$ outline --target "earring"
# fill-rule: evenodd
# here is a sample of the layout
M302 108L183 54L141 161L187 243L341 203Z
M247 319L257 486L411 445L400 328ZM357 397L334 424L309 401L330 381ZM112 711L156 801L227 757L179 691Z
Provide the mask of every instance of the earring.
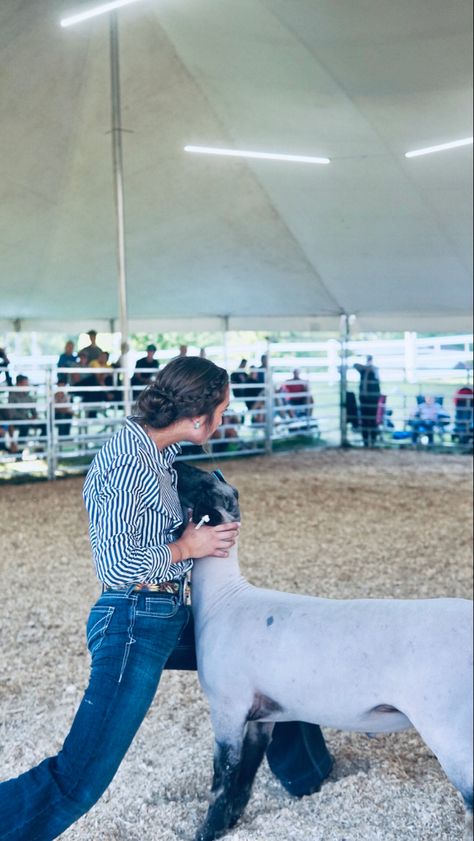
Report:
M199 429L201 425L199 420L195 420L193 424L194 428L195 429Z

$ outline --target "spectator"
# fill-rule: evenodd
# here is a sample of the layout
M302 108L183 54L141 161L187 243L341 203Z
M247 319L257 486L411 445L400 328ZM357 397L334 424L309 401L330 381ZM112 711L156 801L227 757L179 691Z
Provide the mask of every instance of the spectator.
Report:
M377 415L377 411L380 394L380 384L378 370L373 364L373 356L367 356L365 364L354 364L354 368L359 372L361 378L360 383L359 395L361 422L361 428L364 447L374 446L378 432L376 419Z
M101 390L78 392L82 398L83 402L98 403L103 401L112 402L116 396L113 379L112 366L109 362L109 352L101 350L98 358L88 363L91 373L79 382L84 386L93 387L100 387ZM100 407L99 408L89 409L87 413L88 417L96 417ZM84 351L79 355L84 358ZM110 369L110 373L107 373L107 369Z
M47 436L47 431L46 424L41 422L37 424L38 416L35 404L35 397L27 390L29 387L29 380L27 376L19 374L16 378L16 388L21 390L10 391L8 397L9 408L3 410L10 419L14 421L32 421L32 424L21 424L27 433L34 429L39 429L40 436Z
M4 348L0 348L0 383L2 383L8 387L12 387L12 379L8 369L10 362Z
M80 397L83 403L93 403L100 399L97 392L87 390L98 385L96 374L91 371L88 356L85 350L80 350L78 356L78 361L74 370L73 368L70 377L71 382L74 386L73 394ZM86 412L88 417L96 417L97 413L96 409L90 409Z
M268 367L268 358L266 354L261 355L261 363L259 367L251 366L248 378L248 382L251 386L248 390L249 397L253 397L253 399L245 401L248 409L253 412L260 410L265 410L265 386ZM251 423L265 423L265 411L261 414L252 414ZM262 388L256 388L257 383Z
M465 386L458 389L454 396L455 413L453 433L453 440L457 440L464 445L471 443L473 439L474 393L473 389L469 386Z
M84 353L87 355L87 359L89 363L95 360L97 360L102 350L96 343L97 332L94 330L90 330L87 334L90 339L90 344L82 349L79 353Z
M97 358L91 361L89 367L92 368L98 368L102 369L109 368L113 368L109 361L110 356L109 352L101 350Z
M199 356L200 358L205 359L207 358L206 353L206 349L205 347L201 347L200 349Z
M57 388L54 395L54 404L55 402L54 413L58 435L61 437L70 435L71 426L73 414L73 410L70 397L67 391L68 381L66 375L59 375L58 378Z
M210 440L215 441L212 448L212 452L223 452L229 450L237 450L239 447L239 435L237 427L241 424L241 419L235 414L226 410L222 417L221 426L217 428L212 435Z
M153 381L159 368L159 363L154 357L157 349L154 344L149 344L146 349L146 356L139 359L136 363L136 369L131 379L131 383L133 388L133 395L135 400L138 398L143 388Z
M282 385L280 391L284 396L286 405L290 408L293 417L299 418L304 417L310 417L313 411L312 407L314 402L311 394L309 382L301 379L299 369L293 370L293 378L285 381Z
M260 411L265 409L265 388L260 387L265 383L266 368L262 365L258 370L255 366L251 366L248 377L248 397L245 401L248 410L252 412L251 419L251 423L260 424L265 422L265 411Z
M440 424L441 420L446 417L446 413L440 404L435 401L434 397L427 395L424 399L411 414L410 426L412 427L412 440L413 444L417 444L419 435L423 434L427 436L429 444L433 444L433 435L435 427Z
M109 361L110 354L106 351L101 351L98 358L90 363L89 367L92 369L101 369L95 373L96 384L105 387L112 387L113 383L112 370L112 366ZM106 373L109 368L111 373ZM111 397L104 399L112 399Z
M257 371L256 376L256 381L265 386L268 363L268 358L266 354L261 355L261 363L258 369L253 369Z
M230 376L230 380L232 387L233 394L236 399L243 399L249 396L249 390L245 387L249 381L249 377L246 371L247 363L247 359L242 358L239 364L238 369L232 372Z
M90 369L87 353L83 350L79 351L76 364L70 376L71 382L75 385L80 383L84 384L84 380L90 376L95 377L90 371L84 369Z
M65 345L64 352L60 355L58 360L57 367L61 369L64 368L71 368L76 366L78 360L77 355L74 351L74 344L70 339ZM65 376L61 374L58 377L58 383L60 377L62 378Z
M183 344L179 346L179 355L180 357L184 357L187 356L188 348L186 344Z

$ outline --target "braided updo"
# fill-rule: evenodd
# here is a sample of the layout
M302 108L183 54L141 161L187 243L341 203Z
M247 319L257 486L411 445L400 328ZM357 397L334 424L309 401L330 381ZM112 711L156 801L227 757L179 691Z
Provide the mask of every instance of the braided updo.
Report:
M162 429L182 419L205 415L210 425L217 407L225 398L229 380L227 372L209 360L198 357L177 357L169 362L158 374L156 380L144 389L137 400L135 416L138 421L156 429Z

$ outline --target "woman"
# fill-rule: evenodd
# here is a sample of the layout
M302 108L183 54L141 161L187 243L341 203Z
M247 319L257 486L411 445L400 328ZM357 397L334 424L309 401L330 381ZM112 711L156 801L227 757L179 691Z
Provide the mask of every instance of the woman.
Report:
M142 392L137 404L137 412L104 446L92 462L83 491L90 519L90 537L97 574L104 591L91 611L87 626L87 640L92 659L90 681L61 752L17 778L0 785L0 840L5 841L51 841L92 807L110 783L147 712L155 694L163 668L174 652L180 662L177 667L194 668L193 657L184 657L180 640L191 616L184 602L185 579L193 560L210 554L225 558L237 538L239 523L196 529L190 522L177 540L176 532L182 523L182 513L176 489L176 474L172 466L182 440L202 446L218 427L229 400L228 374L208 360L192 357L175 358L158 373L157 380ZM186 635L192 647L192 630L189 626Z

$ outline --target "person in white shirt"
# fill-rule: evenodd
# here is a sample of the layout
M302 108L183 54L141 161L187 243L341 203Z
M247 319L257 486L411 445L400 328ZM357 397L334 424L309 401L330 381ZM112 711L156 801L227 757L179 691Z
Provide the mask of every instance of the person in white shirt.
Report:
M420 434L426 434L428 438L428 442L432 445L434 429L441 419L445 414L440 404L435 401L434 397L427 395L422 403L418 405L416 410L412 413L410 425L412 426L412 440L415 445Z

